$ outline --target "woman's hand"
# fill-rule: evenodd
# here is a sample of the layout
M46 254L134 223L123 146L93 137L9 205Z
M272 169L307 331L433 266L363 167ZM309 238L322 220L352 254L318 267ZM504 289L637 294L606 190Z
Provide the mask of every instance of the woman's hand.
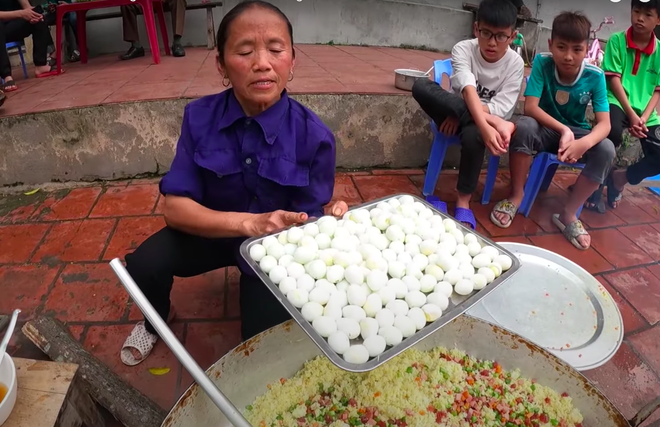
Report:
M17 11L17 15L21 18L32 23L38 22L42 20L43 20L43 16L32 9L23 9L19 11Z
M250 237L263 235L294 225L303 223L308 219L308 215L305 213L298 213L278 210L273 212L261 214L255 214L248 220L244 224L246 231L246 235Z
M336 201L327 212L336 217L342 217L348 210L348 206L346 202L342 201Z

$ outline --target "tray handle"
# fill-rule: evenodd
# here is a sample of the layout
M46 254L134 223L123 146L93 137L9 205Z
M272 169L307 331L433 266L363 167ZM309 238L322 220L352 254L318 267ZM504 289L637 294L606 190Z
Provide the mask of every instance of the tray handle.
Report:
M651 402L642 407L639 411L629 422L631 427L638 427L651 415L660 407L660 395Z

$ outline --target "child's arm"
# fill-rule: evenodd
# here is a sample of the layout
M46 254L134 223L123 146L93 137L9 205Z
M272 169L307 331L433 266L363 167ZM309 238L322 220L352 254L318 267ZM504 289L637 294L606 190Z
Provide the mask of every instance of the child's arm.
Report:
M535 59L525 93L524 114L535 119L538 123L544 127L554 130L562 135L568 132L572 133L568 127L551 116L539 107L539 102L543 92L545 82L544 81L541 59L541 55L537 55Z
M506 153L506 150L502 143L500 135L494 127L488 123L487 114L476 89L476 78L471 69L471 54L468 47L465 44L459 43L452 50L452 72L451 81L452 87L462 95L473 120L480 130L485 144L493 154L500 155Z
M642 121L646 123L651 115L658 105L658 104L660 100L660 88L658 88L655 92L644 111L641 117Z
M516 68L511 70L507 70L507 76L500 89L496 95L486 104L489 113L502 119L508 115L515 107L520 97L524 75L524 63L522 58L518 57L519 61L516 61Z

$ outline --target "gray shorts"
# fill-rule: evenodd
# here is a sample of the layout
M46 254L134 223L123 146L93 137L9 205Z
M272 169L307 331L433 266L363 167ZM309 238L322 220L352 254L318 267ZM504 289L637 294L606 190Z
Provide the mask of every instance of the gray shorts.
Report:
M559 148L560 134L553 130L542 126L533 118L523 115L516 123L517 128L511 140L510 147L511 152L523 153L531 156L539 152L547 152L557 154ZM586 165L581 174L592 181L603 184L613 164L616 153L614 145L609 139L605 139L587 151L578 162ZM571 127L576 139L583 137L589 134L591 130Z

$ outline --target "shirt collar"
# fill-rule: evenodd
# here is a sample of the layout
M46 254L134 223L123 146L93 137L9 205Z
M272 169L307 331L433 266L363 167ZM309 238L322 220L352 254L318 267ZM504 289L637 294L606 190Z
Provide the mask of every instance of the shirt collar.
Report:
M649 42L645 48L641 49L635 44L632 38L632 27L629 28L626 33L626 38L627 48L631 48L640 52L648 55L652 55L655 51L657 38L654 33L651 34L651 38Z
M289 107L289 98L286 90L283 90L279 101L261 113L251 118L255 120L261 127L266 140L269 144L273 144L279 133L283 121L282 119ZM219 120L219 125L218 130L222 130L234 124L236 121L247 117L235 96L233 89L228 89L229 94L224 113Z

